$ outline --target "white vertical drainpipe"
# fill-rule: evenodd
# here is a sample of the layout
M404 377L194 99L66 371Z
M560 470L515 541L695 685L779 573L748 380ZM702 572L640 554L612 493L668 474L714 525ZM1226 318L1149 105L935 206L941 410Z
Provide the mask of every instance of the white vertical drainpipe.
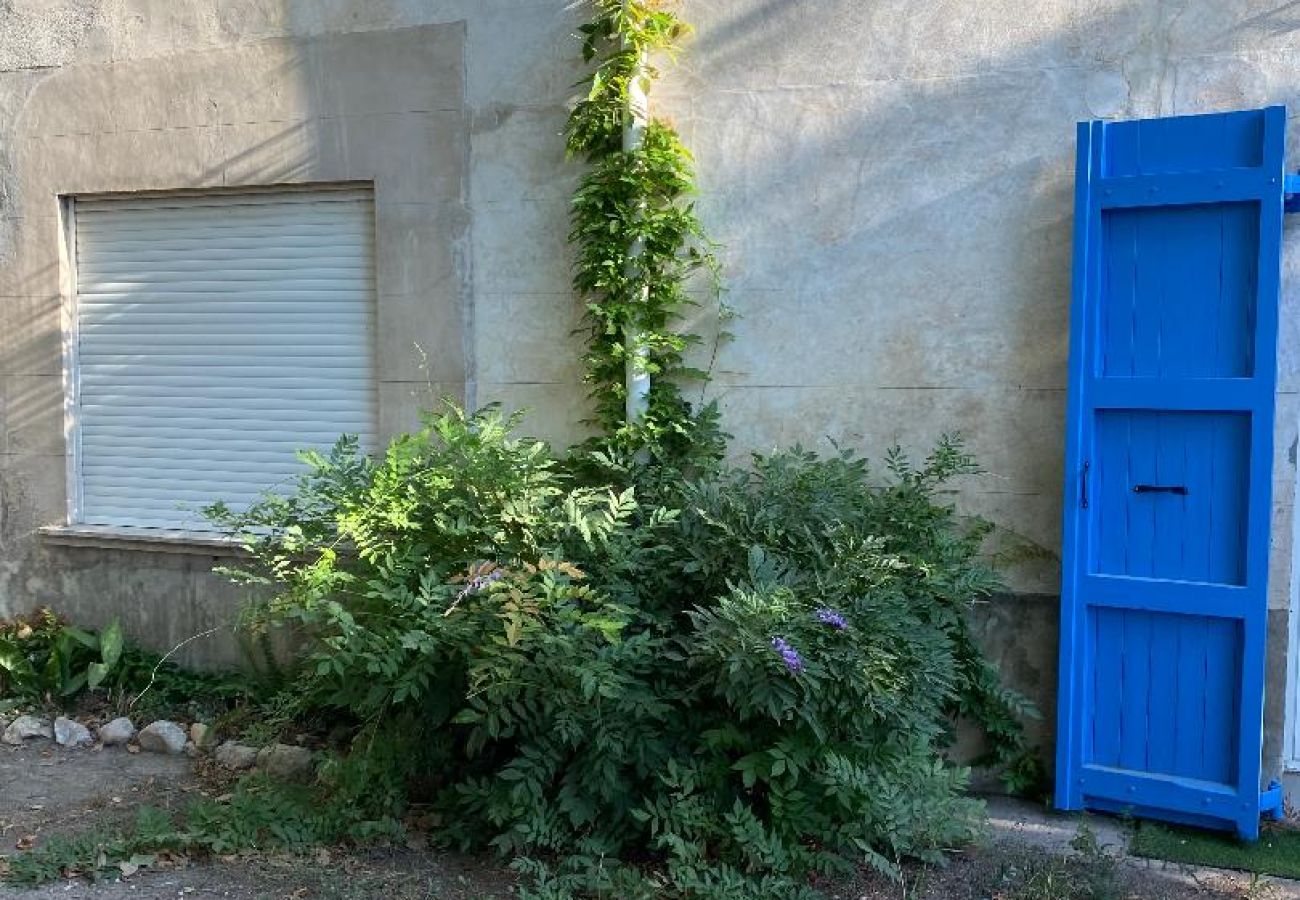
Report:
M626 390L625 415L628 423L637 423L643 420L648 409L650 385L650 375L644 370L649 351L637 329L631 327L626 334L627 360L625 370L625 384ZM628 100L623 137L623 149L628 152L635 151L643 145L649 116L649 103L646 74L646 61L643 56L638 62L628 89ZM633 260L644 252L643 242L639 239L630 247L630 256ZM641 300L647 299L643 288Z

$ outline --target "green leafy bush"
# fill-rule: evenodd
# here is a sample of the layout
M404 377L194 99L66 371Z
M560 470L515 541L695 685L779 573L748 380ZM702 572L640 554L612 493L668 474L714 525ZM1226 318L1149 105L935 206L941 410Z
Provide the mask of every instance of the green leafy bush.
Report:
M27 616L0 622L0 710L21 706L43 706L66 707L88 692L98 691L122 705L134 705L144 693L150 709L164 709L193 702L229 704L249 694L247 679L232 673L192 673L126 641L120 623L115 620L100 632L76 627L49 609L40 609Z
M692 478L675 469L592 454L561 462L541 443L512 439L512 421L490 411L470 418L454 408L395 441L377 462L344 439L328 454L306 454L311 469L291 496L269 496L242 516L217 507L213 517L245 536L255 563L230 574L273 590L249 620L255 626L294 627L305 644L301 674L287 683L290 715L329 714L356 727L350 766L369 758L369 776L351 794L378 817L397 815L408 799L432 802L446 824L443 841L498 848L534 879L535 896L806 896L808 874L836 872L863 861L892 874L903 856L933 860L972 834L980 808L960 794L968 773L943 761L941 751L957 709L997 709L1010 718L1020 706L974 649L962 610L997 584L978 559L983 528L965 528L935 496L946 481L973 468L958 446L948 440L918 469L891 455L888 485L876 486L865 463L846 452L827 459L799 450L757 458L748 470L702 464Z
M41 609L29 616L9 622L0 622L0 700L61 701L87 690L97 689L113 675L121 662L124 645L121 626L116 620L99 634L74 627L47 609Z

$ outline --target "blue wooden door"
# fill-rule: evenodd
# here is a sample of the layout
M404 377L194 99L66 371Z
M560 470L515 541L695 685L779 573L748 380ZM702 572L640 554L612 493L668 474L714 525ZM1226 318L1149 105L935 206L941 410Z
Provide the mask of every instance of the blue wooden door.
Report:
M1261 746L1281 225L1283 213L1285 109L1272 109L1116 123L1084 123L1079 126L1065 504L1056 802L1059 807L1100 809L1232 830L1246 837L1257 836L1261 811L1276 811L1278 790L1261 791Z

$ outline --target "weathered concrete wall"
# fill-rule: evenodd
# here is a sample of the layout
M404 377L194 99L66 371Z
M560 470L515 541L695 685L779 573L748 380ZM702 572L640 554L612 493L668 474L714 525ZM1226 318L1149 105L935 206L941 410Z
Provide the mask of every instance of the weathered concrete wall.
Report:
M1008 571L1022 608L977 610L986 639L1007 672L1051 713L1054 689L1069 292L1074 121L1166 115L1284 103L1300 109L1300 80L1295 67L1300 21L1286 3L1251 0L1048 0L972 3L831 0L816 4L722 0L693 6L698 37L670 88L672 109L698 155L707 219L728 251L729 299L743 314L720 358L720 398L740 444L759 447L831 436L855 442L874 455L895 441L919 452L942 430L959 429L990 473L964 484L958 504L991 519L1026 558ZM1290 573L1300 355L1300 238L1290 222L1286 232L1272 562L1266 769L1280 765L1286 671L1284 655L1293 587ZM1291 156L1300 150L1300 133L1291 129Z
M942 431L961 430L990 473L961 485L961 508L989 516L1019 561L1008 572L1015 604L984 610L986 636L1011 673L1050 705L1054 662L1075 121L1086 118L1147 116L1300 101L1300 20L1282 0L870 0L686 0L698 35L655 99L698 153L704 217L725 249L729 301L742 315L719 355L713 388L740 449L837 438L877 455L895 441L921 454ZM430 73L401 68L388 49L405 28L464 23L455 64L423 57L436 73L427 95L458 98L461 173L441 208L454 222L395 223L388 234L389 270L415 280L424 303L406 307L441 324L426 336L436 374L409 367L391 378L385 405L396 428L428 397L424 380L469 400L530 407L532 429L557 441L578 433L585 408L564 234L575 167L565 162L559 135L579 67L570 35L578 15L565 0L10 0L0 18L0 284L48 250L48 230L31 245L13 222L28 199L20 148L38 122L77 115L74 82L86 81L85 104L118 103L110 117L91 109L100 136L91 144L76 124L69 163L86 178L107 170L121 183L180 188L219 170L243 183L324 178L323 161L368 152L365 133L339 143L321 123L340 113L316 70L285 62L362 32L373 34L345 72L324 73L379 104ZM46 601L92 615L136 608L162 641L183 638L194 626L169 597L206 611L228 609L231 595L204 573L210 559L179 560L132 550L53 548L32 532L62 515L57 332L45 293L1 288L5 443L0 478L0 613ZM1277 446L1272 648L1286 647L1297 419L1300 414L1300 246L1288 228ZM193 149L206 161L200 170L159 168L154 157L199 139L203 128L246 133L258 165L239 160L229 140ZM1274 653L1269 698L1270 759L1280 754L1283 659ZM393 137L395 154L446 135L410 131ZM230 68L246 65L263 86L231 91ZM63 187L56 167L45 190L78 190L85 181ZM405 336L389 346L406 366ZM63 113L41 99L63 91ZM714 328L707 307L698 316L702 332Z
M185 52L120 52L117 27L137 21L101 9L81 38L85 42L65 64L4 73L14 113L6 122L4 207L0 215L0 331L4 440L0 482L0 615L44 603L94 625L119 615L129 631L165 648L236 619L238 593L209 572L215 559L211 547L148 544L106 536L38 534L38 529L66 521L68 444L65 440L63 338L70 315L70 282L59 196L311 183L371 182L375 193L378 413L381 436L405 429L441 394L465 402L470 313L468 178L469 118L464 107L464 21L383 29L258 36L199 45ZM184 659L205 663L235 662L236 646L225 633L187 646Z

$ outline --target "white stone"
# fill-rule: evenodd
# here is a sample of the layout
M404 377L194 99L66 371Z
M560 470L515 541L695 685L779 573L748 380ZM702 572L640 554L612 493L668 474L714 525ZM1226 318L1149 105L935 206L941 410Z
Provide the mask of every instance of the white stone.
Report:
M54 740L61 746L73 749L83 748L93 745L94 739L86 726L74 720L64 717L57 717L53 725Z
M159 720L149 725L139 733L138 742L141 748L146 751L171 755L179 755L183 753L188 739L185 730L175 723L167 720Z
M7 726L2 739L4 743L13 746L22 745L26 740L40 738L53 739L53 731L48 722L29 715L23 715L16 719Z
M98 733L99 740L106 746L115 746L127 744L137 733L134 725L130 719L125 717L120 717L109 722L99 728Z
M225 768L240 771L251 769L257 763L258 751L254 748L243 745L233 741L227 741L220 745L214 752L214 757L217 763Z
M205 750L209 748L215 738L215 734L209 725L200 722L196 722L191 725L189 732L189 739L199 751Z
M262 749L257 755L257 767L272 777L284 780L298 780L310 775L314 769L313 754L308 748L283 744L275 744Z

